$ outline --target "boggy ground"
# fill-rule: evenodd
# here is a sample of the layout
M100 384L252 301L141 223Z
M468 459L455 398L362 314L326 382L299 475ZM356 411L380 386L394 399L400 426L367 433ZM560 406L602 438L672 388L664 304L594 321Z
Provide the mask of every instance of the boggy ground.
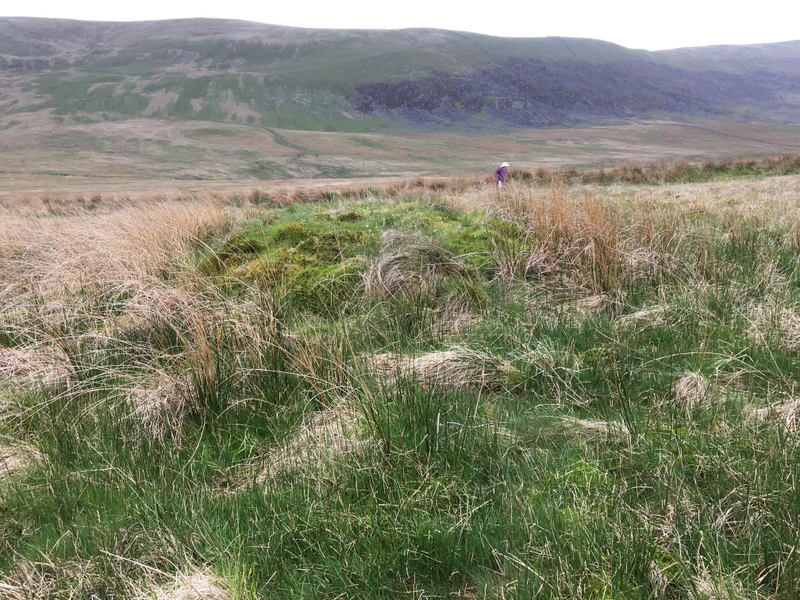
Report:
M583 183L519 173L501 193L484 180L412 181L379 187L312 188L306 191L161 195L66 202L53 211L41 198L5 203L0 228L0 591L6 598L534 598L792 598L798 593L798 374L800 370L800 179L797 175L672 184Z
M623 126L564 129L517 130L489 135L394 132L352 133L284 130L231 123L212 124L180 120L142 119L127 121L56 123L50 114L20 113L3 125L3 142L0 146L0 201L6 203L19 198L46 198L58 203L81 197L137 196L219 193L247 193L254 189L274 191L307 187L313 182L322 187L377 186L413 178L482 178L506 160L516 169L609 168L686 160L692 162L782 155L800 152L797 126L760 124L737 125L711 124L705 126L674 123L633 123Z

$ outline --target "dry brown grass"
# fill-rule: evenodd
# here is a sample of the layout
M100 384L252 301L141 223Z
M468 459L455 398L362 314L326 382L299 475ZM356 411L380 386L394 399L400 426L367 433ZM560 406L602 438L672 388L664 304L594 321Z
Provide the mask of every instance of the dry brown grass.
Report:
M381 240L381 250L379 256L374 260L365 276L365 296L373 298L403 296L411 298L424 296L435 291L441 277L463 271L463 267L457 259L434 240L422 234L391 230L383 233Z
M31 464L42 460L41 453L35 448L29 445L23 444L8 445L0 444L0 481L23 471Z
M4 580L0 582L0 597L4 600L31 600L63 598L73 600L95 596L102 587L102 579L99 575L97 565L91 561L78 561L54 562L44 555L39 561L19 560L6 572ZM133 597L135 593L135 586L127 585L128 597Z
M131 409L131 416L141 422L148 435L155 439L163 439L168 432L173 432L178 441L187 403L190 399L189 381L185 378L176 378L164 373L160 377L131 389L127 398Z
M72 600L105 597L106 583L95 562L85 561L53 562L44 557L41 561L20 560L14 564L0 583L0 597L4 600L39 600L61 598ZM127 558L107 553L107 557L113 561L115 574L115 597L126 598L133 600L231 600L228 582L209 570L193 569L186 573L168 574ZM137 568L133 572L130 568L131 564Z
M272 451L267 458L264 468L256 477L256 483L262 487L281 474L298 471L306 472L315 477L325 472L327 466L332 462L342 458L351 453L361 451L369 446L370 441L362 436L361 418L352 407L343 401L339 404L313 414L303 422L294 435Z
M792 307L782 307L759 305L750 311L750 326L747 331L749 337L757 345L778 345L792 351L800 351L800 313Z
M455 347L450 350L428 353L418 356L410 356L394 354L382 354L367 358L367 367L373 370L380 380L388 382L398 377L416 379L423 387L459 390L472 389L476 390L499 389L507 386L511 377L516 371L509 362L484 352L477 351L462 347Z
M618 289L622 257L621 221L615 206L591 188L570 189L559 184L549 187L517 186L494 196L492 209L500 219L513 223L525 233L525 244L508 248L505 244L496 246L495 253L500 254L501 278L512 281L520 276L528 277L532 276L541 277L569 270L581 277L581 284L596 292ZM524 250L528 253L525 257L518 253ZM508 262L507 268L502 268L504 261Z
M669 306L656 306L651 308L645 308L621 317L619 320L620 325L624 326L628 326L640 329L662 326L668 323L671 317Z
M711 399L711 382L705 377L699 373L695 372L686 372L679 377L673 385L673 400L676 406L689 411L703 404Z
M624 423L590 419L582 419L574 417L562 417L561 421L566 429L589 440L602 441L608 439L626 439L630 438L630 431Z
M694 577L695 598L699 600L765 600L773 598L762 593L748 590L735 575L725 576L718 572L713 567L709 569L704 567L703 572Z
M231 600L226 584L222 579L210 572L206 571L176 577L173 583L154 589L155 600ZM154 596L149 594L148 599Z
M451 204L462 209L486 209L519 227L525 235L524 243L506 246L499 243L495 249L501 279L515 281L521 278L540 278L572 272L574 286L607 293L619 288L622 281L648 280L656 283L665 275L678 271L680 275L695 278L697 274L714 274L714 244L720 239L747 239L755 227L783 232L783 246L793 250L800 248L800 208L796 199L800 196L800 176L788 176L751 180L657 186L614 184L600 188L590 185L513 185L501 192L477 189L459 196L445 196Z
M54 386L68 384L73 374L71 364L67 355L58 346L46 345L38 345L10 348L0 348L0 376L10 382L20 384Z
M0 300L22 303L34 294L46 301L61 297L64 293L112 291L121 294L137 289L174 265L175 257L213 232L219 232L227 226L228 219L221 207L211 202L193 201L142 202L107 214L82 215L75 218L21 217L0 221Z
M800 399L793 398L783 402L762 407L757 408L753 407L746 407L745 412L747 418L759 421L776 421L782 423L788 430L796 430L800 419Z

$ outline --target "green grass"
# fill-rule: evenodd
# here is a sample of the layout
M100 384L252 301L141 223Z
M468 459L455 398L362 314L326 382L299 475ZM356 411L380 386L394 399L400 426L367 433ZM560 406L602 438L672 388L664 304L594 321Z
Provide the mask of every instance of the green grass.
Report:
M33 304L0 320L0 358L36 343L65 352L71 376L45 385L11 378L1 389L0 448L35 447L39 457L0 480L0 571L11 598L152 597L186 573L209 569L225 581L232 598L794 598L800 591L796 541L800 539L799 444L796 421L778 412L800 386L799 291L798 247L784 209L747 212L745 207L636 204L557 185L546 191L513 186L502 196L485 191L490 208L465 210L438 193L350 198L331 192L318 202L277 206L262 198L219 233L167 261L146 294L99 280L61 293L63 317L54 328ZM634 250L651 252L646 269L636 264ZM754 410L773 405L772 418Z

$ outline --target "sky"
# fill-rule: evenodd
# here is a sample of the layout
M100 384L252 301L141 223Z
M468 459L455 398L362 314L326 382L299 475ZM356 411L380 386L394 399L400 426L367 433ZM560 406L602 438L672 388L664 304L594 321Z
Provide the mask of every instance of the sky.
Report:
M746 4L717 0L674 0L670 2L633 0L553 0L543 3L520 0L481 2L438 2L430 0L397 0L393 2L354 0L291 0L262 2L247 0L136 0L132 1L72 0L26 0L0 9L0 16L42 17L102 21L129 21L203 17L245 20L271 24L316 28L396 29L412 27L428 27L509 37L542 37L553 36L592 38L615 43L633 49L653 50L722 44L757 44L800 39L800 27L789 12L787 0L763 0Z

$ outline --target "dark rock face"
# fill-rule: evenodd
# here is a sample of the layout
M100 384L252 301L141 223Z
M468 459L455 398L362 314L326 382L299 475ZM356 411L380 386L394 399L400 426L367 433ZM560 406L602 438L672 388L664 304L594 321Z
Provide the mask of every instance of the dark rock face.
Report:
M783 94L797 94L800 90L800 78L761 71L739 74L710 70L692 71L641 60L621 61L597 65L579 61L559 62L511 58L502 66L466 75L441 73L422 79L389 83L377 83L359 86L351 102L354 108L364 114L382 113L424 121L426 116L465 120L482 113L511 126L575 125L610 118L647 118L656 114L695 117L714 117L730 114L735 106L767 107L781 111Z

